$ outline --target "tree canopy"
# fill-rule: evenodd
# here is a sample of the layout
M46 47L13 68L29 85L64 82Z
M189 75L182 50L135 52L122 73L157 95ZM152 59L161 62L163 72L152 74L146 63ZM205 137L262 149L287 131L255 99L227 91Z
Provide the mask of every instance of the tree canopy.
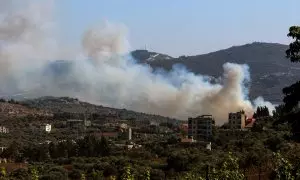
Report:
M264 117L269 116L269 110L266 106L262 107L258 106L260 107L257 107L257 109L253 116L255 118Z
M299 62L300 60L300 26L292 26L291 28L290 26L289 33L287 35L288 37L292 37L294 40L294 42L290 43L289 48L286 52L287 58L288 58L293 62Z
M294 40L291 44L290 42L289 48L286 52L286 57L292 62L300 62L300 26L292 26L291 28L290 26L289 33L286 35ZM300 100L300 81L299 81L294 84L291 85L291 86L283 88L283 92L285 96L283 100L285 104L286 110L290 111L295 108Z

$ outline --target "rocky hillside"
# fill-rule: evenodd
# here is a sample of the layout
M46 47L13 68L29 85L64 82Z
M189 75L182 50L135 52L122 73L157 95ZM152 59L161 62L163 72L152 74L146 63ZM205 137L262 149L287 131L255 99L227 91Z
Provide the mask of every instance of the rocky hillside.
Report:
M34 108L30 108L20 104L17 103L19 102L5 102L1 101L0 104L0 119L3 117L23 117L31 115L32 116L52 116L52 113L48 111L38 109Z
M136 50L131 52L132 57L133 57L141 63L145 63L159 60L165 60L174 59L173 57L163 54L152 52L150 52L146 50Z
M189 70L197 74L202 74L217 77L221 76L223 72L222 65L227 62L230 62L244 64L248 64L250 68L251 78L252 80L250 92L250 97L254 98L261 95L268 100L276 103L281 102L282 96L282 88L296 81L300 74L300 64L291 63L288 59L285 58L285 52L288 47L287 45L272 43L260 43L257 42L240 46L234 46L230 48L206 54L194 56L181 56L177 58L159 58L148 61L145 58L154 53L149 51L147 56L145 51L134 51L132 55L141 63L146 63L150 65L154 68L158 67L170 70L174 64L182 64Z

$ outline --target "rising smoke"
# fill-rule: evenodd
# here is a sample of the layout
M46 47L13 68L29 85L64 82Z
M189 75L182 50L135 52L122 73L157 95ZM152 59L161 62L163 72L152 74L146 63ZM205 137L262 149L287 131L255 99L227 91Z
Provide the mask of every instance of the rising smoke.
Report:
M48 95L57 96L70 96L94 103L120 108L127 108L132 110L185 119L190 116L195 116L203 114L212 114L220 124L226 121L228 112L234 112L244 109L250 116L254 111L257 105L267 105L271 110L275 109L270 102L266 102L260 97L252 103L248 98L246 83L250 81L248 66L229 63L223 64L224 72L221 83L212 84L207 76L196 75L180 67L176 67L170 72L155 72L148 66L135 63L130 56L126 56L129 48L124 27L106 23L101 26L86 31L82 38L82 52L75 54L65 54L64 47L57 44L51 13L52 4L38 4L27 1L26 6L20 4L21 0L0 0L0 8L0 15L0 94L11 94L15 92L30 92L35 97ZM60 73L54 71L50 68L54 61L66 57L74 57Z

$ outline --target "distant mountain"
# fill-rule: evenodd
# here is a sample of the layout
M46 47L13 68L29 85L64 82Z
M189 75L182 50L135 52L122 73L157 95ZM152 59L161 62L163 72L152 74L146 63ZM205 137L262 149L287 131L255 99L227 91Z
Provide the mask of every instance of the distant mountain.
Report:
M153 54L161 54L142 50L133 51L132 56L137 59L138 62L142 63L146 63L150 65L154 68L163 68L167 70L170 70L174 64L181 64L187 67L187 69L197 74L202 74L217 77L221 76L223 72L222 65L227 62L243 64L248 64L250 68L251 78L252 80L250 92L250 97L254 98L261 95L266 99L275 103L281 102L282 98L282 88L296 81L300 75L300 65L291 62L285 58L285 52L289 47L286 45L274 43L266 43L254 42L254 43L230 47L230 48L206 54L193 56L181 56L177 58L171 58L167 56L169 58L164 59L163 56L156 56L160 58L154 58L150 61L146 60Z
M222 65L227 62L242 64L249 64L252 82L250 89L250 98L253 99L259 96L263 96L265 99L275 103L280 103L282 100L282 88L294 83L300 76L300 64L290 62L285 56L285 52L289 47L286 45L274 43L264 43L254 42L254 43L238 46L234 46L229 48L206 54L193 56L181 56L176 58L163 54L155 52L150 52L146 50L136 50L131 53L132 56L138 63L147 64L154 68L163 68L167 70L171 70L173 65L178 64L184 65L188 70L197 74L209 75L216 77L222 76L223 70ZM67 75L72 67L72 62L63 60L52 62L45 68L44 75L52 78L51 80L57 84L61 84L61 87L67 87L71 84L72 86L77 87L75 82L69 80ZM11 92L13 95L1 96L11 98L20 99L36 97L36 92L23 92L19 94ZM64 81L66 77L68 81Z
M131 54L132 55L134 59L138 60L138 62L143 63L145 63L158 60L163 60L174 59L173 57L163 54L152 52L150 52L146 50L134 50L136 51L132 51Z

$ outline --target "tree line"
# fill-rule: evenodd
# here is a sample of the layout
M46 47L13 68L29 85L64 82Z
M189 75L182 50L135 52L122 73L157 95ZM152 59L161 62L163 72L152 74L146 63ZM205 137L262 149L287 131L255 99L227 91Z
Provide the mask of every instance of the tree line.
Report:
M105 137L98 138L93 135L89 135L81 139L75 141L73 140L66 140L56 143L52 142L48 144L47 142L40 144L30 144L22 146L21 147L20 143L14 142L6 149L0 154L1 158L11 159L16 162L22 162L26 161L35 162L41 162L46 161L50 159L64 158L77 157L100 157L107 156L111 153L109 143Z

